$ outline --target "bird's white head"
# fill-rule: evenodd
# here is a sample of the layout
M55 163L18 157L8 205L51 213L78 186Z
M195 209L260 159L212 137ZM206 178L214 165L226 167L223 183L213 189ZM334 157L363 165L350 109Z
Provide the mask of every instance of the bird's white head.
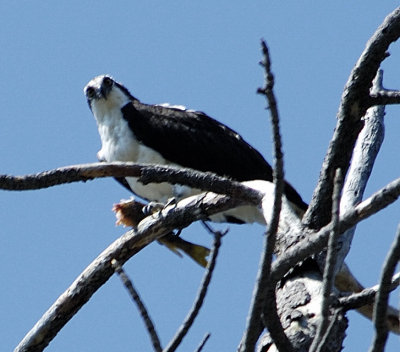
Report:
M109 75L101 75L92 79L84 88L84 93L87 99L90 108L97 119L102 116L107 115L116 109L120 110L125 105L135 99L123 85L117 82Z

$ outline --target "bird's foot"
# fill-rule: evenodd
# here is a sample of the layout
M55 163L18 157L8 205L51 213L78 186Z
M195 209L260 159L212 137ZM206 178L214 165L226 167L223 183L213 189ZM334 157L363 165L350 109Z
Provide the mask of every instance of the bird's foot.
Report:
M168 199L167 203L166 203L164 208L168 207L169 206L173 206L171 205L175 206L173 207L174 209L177 205L177 199L174 197L172 197Z
M142 211L145 216L149 216L154 214L160 211L164 208L164 204L159 202L150 202L142 208Z
M177 203L175 198L171 197L173 198L168 199L167 203L155 202L150 202L146 205L144 206L142 210L143 212L146 216L153 215L156 213L161 211L167 207L172 205L176 206Z

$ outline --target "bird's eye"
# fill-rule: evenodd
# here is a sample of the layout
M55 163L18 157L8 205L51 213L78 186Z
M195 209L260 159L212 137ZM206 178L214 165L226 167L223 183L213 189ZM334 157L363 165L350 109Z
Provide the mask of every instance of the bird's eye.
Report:
M92 87L88 87L86 90L86 94L87 98L91 99L95 97L96 93L94 88Z
M104 77L103 81L103 85L106 87L111 87L113 84L113 80L109 77Z

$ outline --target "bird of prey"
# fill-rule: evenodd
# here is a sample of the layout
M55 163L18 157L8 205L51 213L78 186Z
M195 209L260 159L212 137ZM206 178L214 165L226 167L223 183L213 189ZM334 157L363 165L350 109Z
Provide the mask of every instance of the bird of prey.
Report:
M201 171L207 171L242 182L259 190L263 186L269 189L269 193L273 194L272 177L272 169L260 153L251 146L236 132L202 112L187 110L180 106L149 105L142 103L129 92L123 85L107 75L102 75L91 80L84 89L89 106L96 120L102 144L98 156L100 160L109 162L118 161L159 164L190 168ZM178 200L200 192L188 187L164 183L143 185L135 178L129 177L117 180L134 193L149 201L164 202L173 197ZM159 240L173 251L181 250L205 267L208 249L183 240L178 236L168 234ZM245 223L261 220L254 214L260 212L252 207L243 207L211 218L211 220ZM283 202L282 206L290 209L301 218L308 206L289 183L285 182ZM336 285L340 290L358 292L364 288L345 266L336 278ZM122 202L115 207L122 217L132 212L136 213L135 218L139 221L144 217L141 211L143 203L126 204ZM393 331L399 334L398 312L393 309L388 316L388 326ZM366 306L361 308L360 312L368 317L372 317L372 310Z
M90 108L96 120L102 145L98 155L99 160L108 162L123 161L177 166L213 173L241 182L245 181L262 180L272 183L272 168L259 152L247 143L238 133L202 112L185 109L181 106L151 105L143 103L131 94L128 89L108 75L102 75L94 78L85 86L84 91ZM137 195L146 200L164 203L171 198L178 200L201 192L186 186L164 183L143 185L134 176L118 180ZM243 206L231 211L211 217L213 221L240 223L262 222L259 212L255 207ZM286 181L284 189L284 194L289 203L300 214L307 210L307 205L293 187Z

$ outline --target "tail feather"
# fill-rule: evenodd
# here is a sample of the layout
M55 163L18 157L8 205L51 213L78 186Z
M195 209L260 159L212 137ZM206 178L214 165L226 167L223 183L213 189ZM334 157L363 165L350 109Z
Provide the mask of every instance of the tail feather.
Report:
M211 251L206 247L186 241L178 236L170 233L159 239L159 243L164 245L179 256L182 256L181 251L183 252L191 258L196 262L203 267L206 267L208 262L206 258L207 258Z

